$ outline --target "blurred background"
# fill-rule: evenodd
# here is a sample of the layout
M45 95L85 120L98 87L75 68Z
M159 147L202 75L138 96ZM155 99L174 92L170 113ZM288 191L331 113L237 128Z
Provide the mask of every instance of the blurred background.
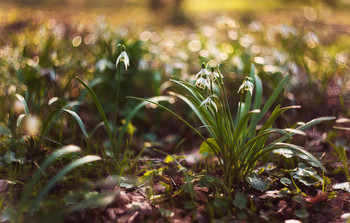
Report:
M191 21L199 21L214 15L225 15L229 14L236 17L243 17L247 20L258 17L264 17L269 22L289 22L296 18L302 19L303 15L307 19L312 21L325 19L329 22L341 21L345 23L348 19L348 12L350 5L350 0L309 0L305 1L297 0L293 0L289 1L285 0L246 0L242 1L234 0L219 0L215 1L205 0L98 0L59 0L1 0L1 16L2 20L20 14L22 18L41 17L45 17L61 19L75 19L87 23L93 21L100 16L105 16L107 21L116 24L120 24L131 23L139 25L162 25L172 22L176 24L187 24Z
M170 90L174 90L168 79L173 78L194 82L194 76L200 69L200 63L210 61L210 66L220 65L228 85L232 108L236 107L238 99L236 91L253 63L264 84L264 94L269 95L286 74L290 74L290 79L277 103L284 105L298 104L303 107L281 121L280 126L297 121L307 121L318 116L331 115L338 117L350 117L350 76L349 72L350 42L350 0L244 0L97 0L0 0L0 7L0 111L0 118L11 130L16 131L16 119L21 110L14 95L19 94L24 96L32 113L42 121L51 110L77 100L80 104L73 108L81 117L88 130L92 132L101 120L91 99L74 77L78 75L96 91L110 121L115 110L115 63L120 51L117 44L125 44L132 66L122 74L119 102L122 108L118 110L118 123L112 123L114 133L119 131L123 121L138 102L125 99L126 96L150 97L164 95ZM128 133L137 136L133 138L133 146L139 151L144 143L173 152L187 139L188 147L199 144L193 134L164 112L149 108L136 113ZM81 142L82 134L71 119L65 117L40 131L63 143ZM183 104L174 103L175 110L195 124L199 123ZM101 128L95 132L105 139L107 134ZM102 142L96 140L94 146L96 150ZM48 103L54 97L59 103Z

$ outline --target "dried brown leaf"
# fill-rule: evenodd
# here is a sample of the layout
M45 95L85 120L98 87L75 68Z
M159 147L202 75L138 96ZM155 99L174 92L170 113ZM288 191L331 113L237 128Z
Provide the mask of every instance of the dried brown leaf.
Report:
M128 204L129 202L130 204L130 198L128 197L124 191L119 191L121 192L117 194L114 200L114 205L117 207L122 207Z
M197 201L204 202L202 203L207 203L208 201L208 193L209 189L206 187L194 187L194 189Z
M283 200L279 201L279 202L277 206L278 210L277 209L277 213L282 214L283 214L284 211L287 206L287 202Z
M7 180L0 180L0 192L6 191L7 188L9 183L8 182Z
M311 197L305 198L305 201L311 204L314 204L323 202L327 201L327 194L323 193L323 191L319 190L318 189L317 195L315 197Z

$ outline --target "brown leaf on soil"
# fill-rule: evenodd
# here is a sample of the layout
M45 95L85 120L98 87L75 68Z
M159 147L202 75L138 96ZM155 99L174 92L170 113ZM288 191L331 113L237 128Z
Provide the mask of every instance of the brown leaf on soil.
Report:
M113 208L109 208L106 210L108 217L111 218L109 219L113 221L114 220L117 218L115 210Z
M153 210L151 206L147 201L142 201L144 202L132 202L131 205L132 203L132 208L138 211L139 211L139 215L140 215L138 219L140 219L140 220L148 216L151 216L153 212Z
M2 192L6 190L8 186L8 181L6 180L0 180L0 192Z
M124 223L128 223L137 222L136 219L138 217L139 213L139 211L132 211L134 212L129 212L121 217L119 218L118 218L116 222Z
M103 191L108 191L117 190L115 189L120 187L117 187L117 183L118 183L116 179L115 179L110 175L109 175L105 178L107 179L102 180L97 183L97 187Z
M315 197L311 197L305 198L305 201L311 204L314 204L323 202L327 201L327 194L324 193L320 190L318 190L317 195Z
M287 206L287 202L283 200L279 201L279 202L277 206L278 210L277 209L277 213L282 214L283 214L284 211Z
M208 193L209 189L206 187L194 187L194 189L197 201L202 201L200 202L207 203L208 201Z
M205 205L201 205L201 206L197 208L196 217L196 222L201 223L207 223L208 221L208 219L206 215Z
M183 211L185 210L174 207L169 208L171 209L167 208L168 209L174 213L174 214L171 218L171 222L176 223L188 223L186 222L190 223L191 222L191 218L188 219L187 216L185 219L183 216Z
M129 202L130 204L130 199L126 194L124 191L120 191L115 197L114 201L114 205L117 207L122 207L128 204Z
M156 194L163 194L165 191L166 187L163 185L159 183L156 183L153 187L154 190Z
M350 206L347 201L344 197L337 196L335 197L334 198L330 200L329 204L332 210L333 211L337 211L341 212L343 210L349 210L349 206Z
M271 191L266 191L265 194L264 194L260 196L258 196L258 198L263 199L276 199L280 197L279 195L279 191L277 190L273 190Z
M127 208L125 207L121 208L113 208L115 212L117 215L121 215L121 214L125 213Z

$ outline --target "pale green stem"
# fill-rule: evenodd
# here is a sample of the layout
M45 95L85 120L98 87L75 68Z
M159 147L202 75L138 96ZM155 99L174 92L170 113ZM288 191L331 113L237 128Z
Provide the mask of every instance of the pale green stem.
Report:
M121 65L119 65L117 69L117 79L116 77L117 84L116 101L115 107L114 122L116 129L117 129L117 117L118 109L119 99L120 85L121 69ZM113 140L116 138L117 134L117 130L116 130L114 131ZM121 148L114 148L115 153L118 153L120 149Z

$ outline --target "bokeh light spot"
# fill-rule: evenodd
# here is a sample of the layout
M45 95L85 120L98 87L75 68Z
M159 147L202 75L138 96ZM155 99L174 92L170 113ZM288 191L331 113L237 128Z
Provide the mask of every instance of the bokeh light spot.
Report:
M74 37L72 41L72 45L75 47L77 47L81 44L82 40L81 36L77 36L75 37Z

